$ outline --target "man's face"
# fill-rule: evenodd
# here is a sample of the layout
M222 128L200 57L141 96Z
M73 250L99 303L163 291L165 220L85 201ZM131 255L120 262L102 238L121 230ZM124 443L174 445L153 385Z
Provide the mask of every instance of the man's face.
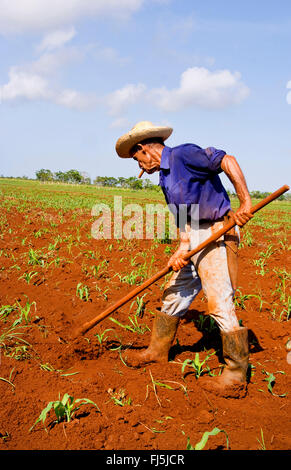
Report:
M156 152L151 148L145 144L138 144L138 145L134 147L134 149L132 153L132 158L137 161L138 161L139 167L145 171L146 173L151 174L159 170L160 166L159 164L160 164L159 158L157 158Z

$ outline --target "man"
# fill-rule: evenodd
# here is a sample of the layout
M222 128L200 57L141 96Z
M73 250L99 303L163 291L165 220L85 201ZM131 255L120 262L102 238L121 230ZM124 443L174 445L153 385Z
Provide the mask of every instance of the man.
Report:
M172 128L154 126L151 122L143 121L135 125L131 131L119 138L116 144L117 154L122 158L134 158L138 163L140 168L149 174L160 171L160 185L164 193L167 203L177 207L181 204L186 204L189 212L193 204L199 204L199 231L193 229L189 221L190 215L187 211L187 224L180 229L180 245L168 262L174 272L163 293L161 311L156 311L151 337L150 344L146 350L138 354L128 354L126 359L129 364L138 367L154 362L167 362L169 351L174 339L180 318L185 314L196 296L202 288L207 299L209 313L215 320L220 328L225 366L221 375L214 378L202 378L198 380L204 388L224 396L240 396L242 390L246 392L246 377L248 365L248 329L240 326L235 313L233 298L236 286L238 236L236 230L232 230L226 235L192 257L190 263L183 258L186 253L197 246L197 234L199 244L221 228L233 216L237 226L241 226L251 218L251 200L244 176L235 158L218 149L211 147L203 149L193 144L186 144L171 148L163 143L172 134ZM240 202L240 206L236 213L232 213L228 196L218 176L223 170L234 186Z

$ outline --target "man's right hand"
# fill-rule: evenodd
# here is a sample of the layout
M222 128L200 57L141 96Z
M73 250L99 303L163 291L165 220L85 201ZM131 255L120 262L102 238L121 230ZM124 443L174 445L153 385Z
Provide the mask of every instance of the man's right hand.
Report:
M185 260L184 257L188 252L189 244L188 247L183 244L178 249L171 257L168 262L168 267L172 267L173 271L178 271L188 264L189 260Z

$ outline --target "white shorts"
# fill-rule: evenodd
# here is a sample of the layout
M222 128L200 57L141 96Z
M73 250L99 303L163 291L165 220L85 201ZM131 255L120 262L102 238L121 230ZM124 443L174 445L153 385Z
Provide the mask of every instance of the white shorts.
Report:
M221 238L204 249L192 257L190 262L178 272L174 272L171 278L166 285L163 293L162 302L162 312L172 316L182 317L186 313L194 299L202 288L208 302L208 309L209 313L215 320L222 331L227 332L232 331L240 327L236 315L233 299L234 293L229 274L226 249L223 235ZM200 224L199 229L194 231L189 228L190 238L190 249L194 249L199 243L201 243L223 227L223 221L217 221Z

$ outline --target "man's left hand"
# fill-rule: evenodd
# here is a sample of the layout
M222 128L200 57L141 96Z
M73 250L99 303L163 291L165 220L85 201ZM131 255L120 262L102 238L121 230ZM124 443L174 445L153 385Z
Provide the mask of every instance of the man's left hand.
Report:
M233 216L237 225L241 227L242 226L246 223L252 218L255 216L251 213L251 209L252 207L251 201L247 201L247 202L242 203L239 208L234 214L233 212Z

